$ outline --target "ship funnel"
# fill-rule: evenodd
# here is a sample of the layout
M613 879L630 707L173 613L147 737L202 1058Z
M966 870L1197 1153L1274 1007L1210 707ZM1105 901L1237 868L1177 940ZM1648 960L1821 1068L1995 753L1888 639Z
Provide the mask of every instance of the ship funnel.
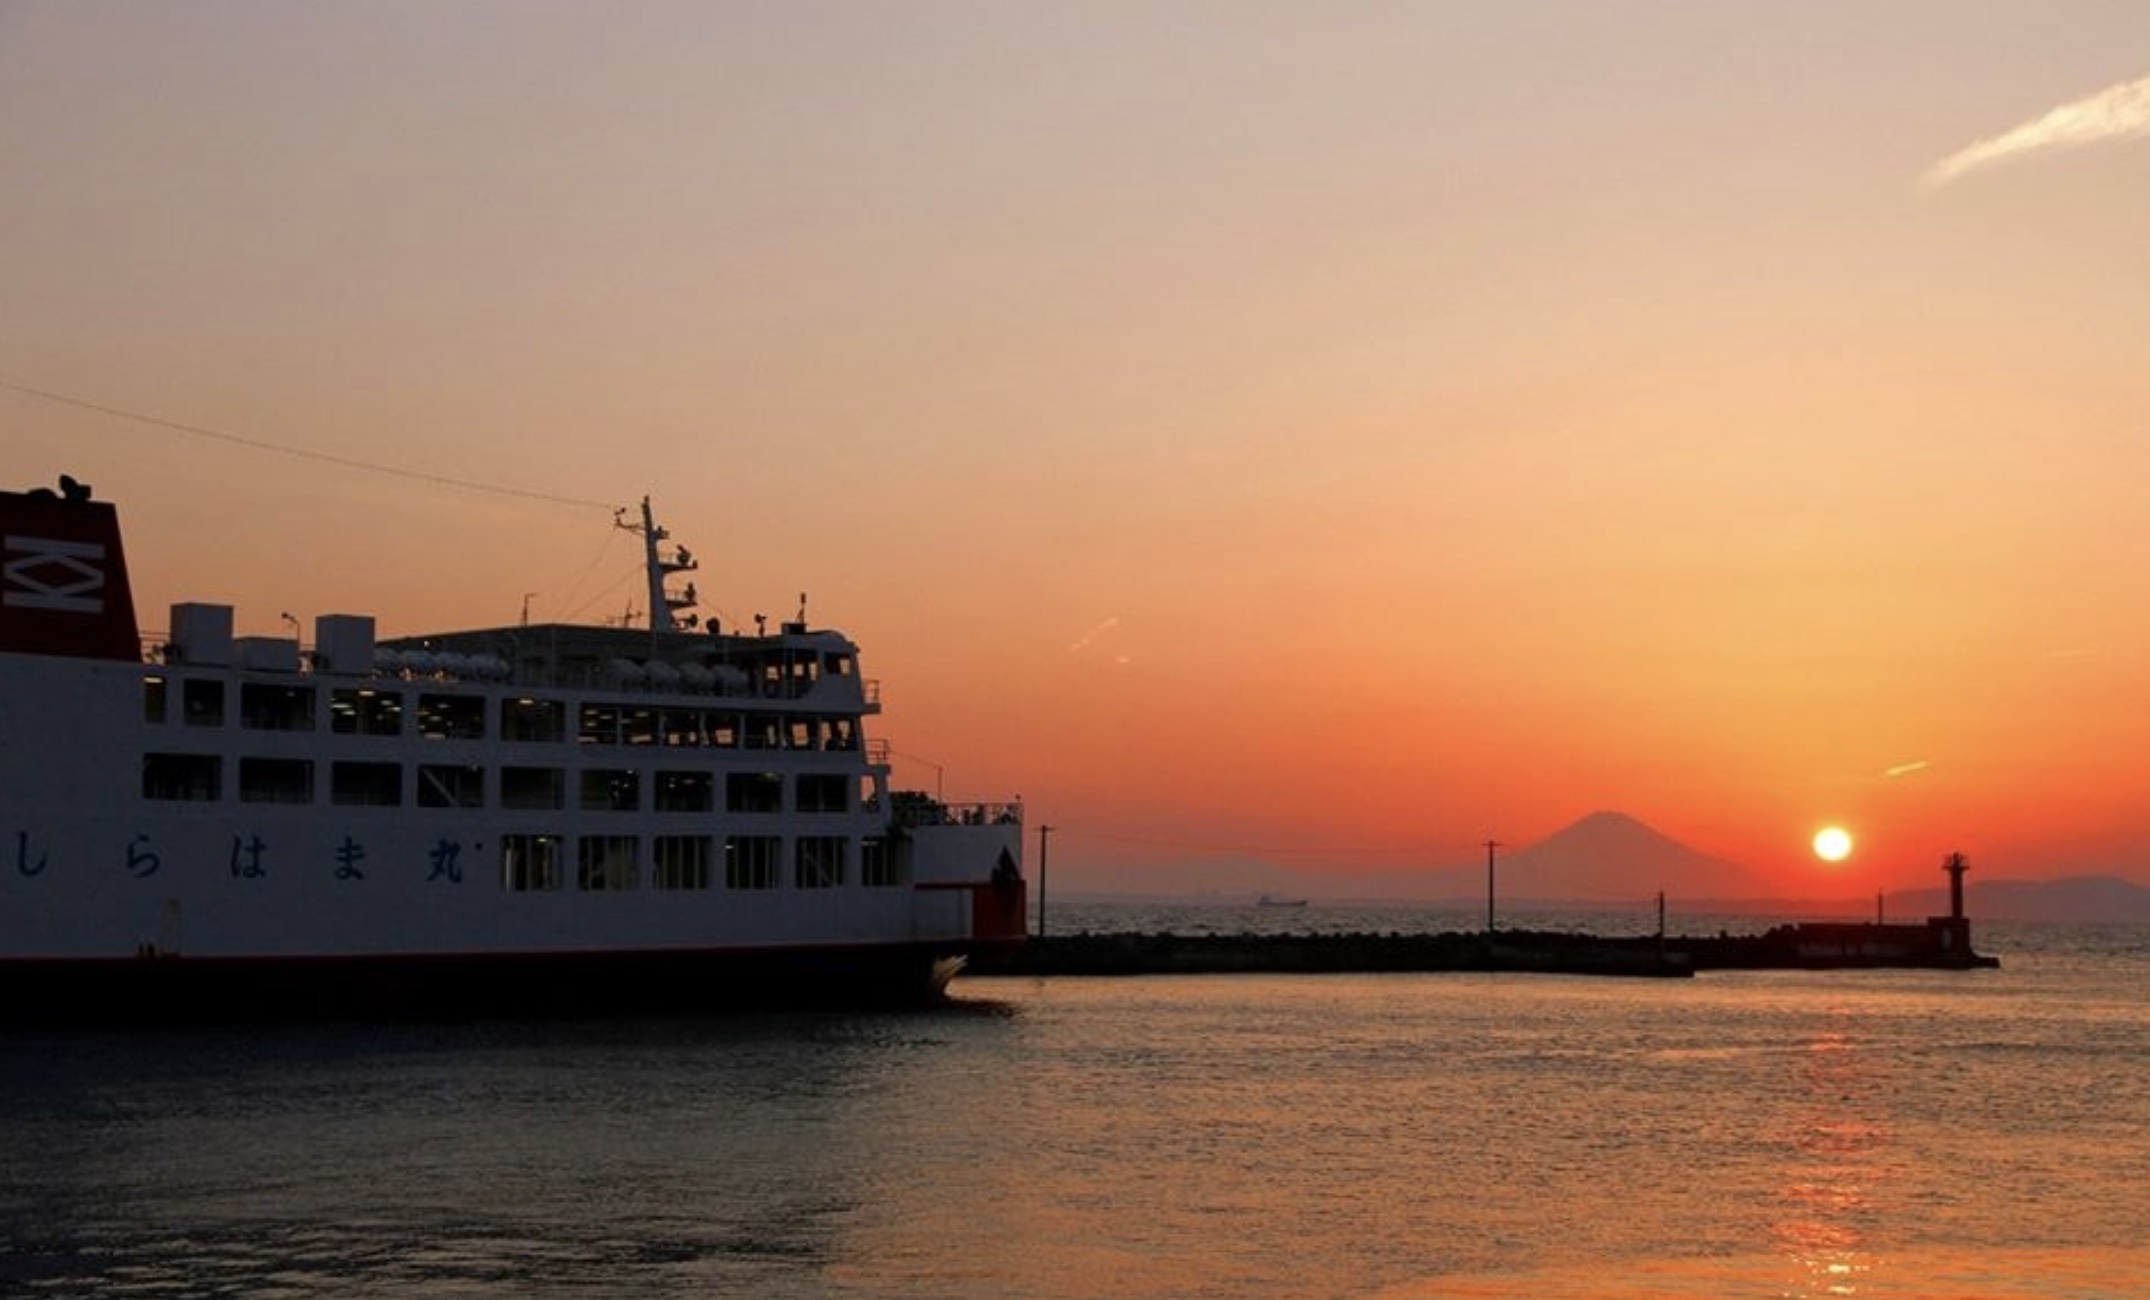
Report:
M0 650L139 662L141 649L115 506L90 500L88 487L63 476L60 491L0 492L0 646Z

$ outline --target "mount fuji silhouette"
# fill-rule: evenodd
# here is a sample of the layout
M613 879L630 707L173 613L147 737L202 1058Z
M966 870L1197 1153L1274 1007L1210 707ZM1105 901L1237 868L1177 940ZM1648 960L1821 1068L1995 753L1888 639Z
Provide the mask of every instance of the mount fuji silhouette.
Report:
M1732 899L1757 896L1767 891L1746 867L1693 850L1624 813L1599 810L1544 838L1498 858L1497 875L1500 895L1513 898L1594 900L1648 898L1660 892L1687 899Z

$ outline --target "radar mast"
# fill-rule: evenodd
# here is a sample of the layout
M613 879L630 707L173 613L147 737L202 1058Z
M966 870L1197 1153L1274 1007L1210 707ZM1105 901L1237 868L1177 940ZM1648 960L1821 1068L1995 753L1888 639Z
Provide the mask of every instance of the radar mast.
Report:
M650 630L653 634L690 630L698 625L700 619L689 611L697 605L696 587L692 581L676 592L668 588L667 581L672 574L698 570L698 562L684 546L675 546L667 554L660 544L670 539L670 533L654 521L650 498L646 495L640 500L640 523L629 521L625 507L615 511L615 526L643 538Z

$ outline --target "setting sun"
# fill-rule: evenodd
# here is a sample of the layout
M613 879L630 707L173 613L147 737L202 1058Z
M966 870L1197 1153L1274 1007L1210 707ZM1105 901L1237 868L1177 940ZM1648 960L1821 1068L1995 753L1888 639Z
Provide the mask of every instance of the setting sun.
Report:
M1840 827L1830 826L1817 832L1813 840L1813 850L1818 857L1828 862L1840 862L1850 854L1853 844L1850 834Z

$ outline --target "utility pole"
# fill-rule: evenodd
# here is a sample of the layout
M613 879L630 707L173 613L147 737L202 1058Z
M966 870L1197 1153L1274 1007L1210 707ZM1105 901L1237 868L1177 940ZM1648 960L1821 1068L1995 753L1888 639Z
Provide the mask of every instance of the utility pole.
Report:
M1495 852L1500 845L1497 840L1489 839L1484 843L1487 853L1487 920L1486 929L1489 936L1495 931Z
M1054 828L1041 824L1039 828L1038 932L1039 938L1047 934L1047 877L1049 836Z

